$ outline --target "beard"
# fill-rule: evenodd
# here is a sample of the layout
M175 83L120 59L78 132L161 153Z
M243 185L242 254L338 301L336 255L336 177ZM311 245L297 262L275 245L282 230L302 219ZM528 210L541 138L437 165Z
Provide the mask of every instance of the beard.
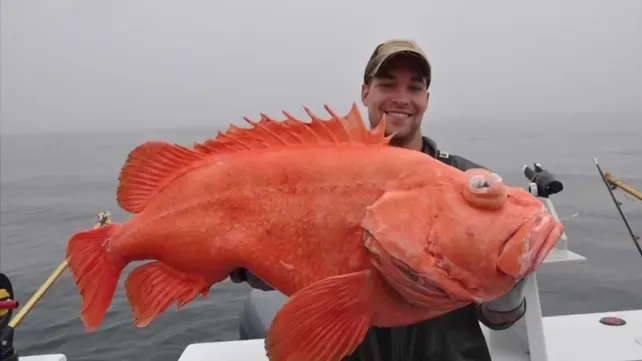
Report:
M421 125L412 123L409 127L407 131L399 132L392 137L389 144L393 146L404 146L408 144L415 138L420 126ZM390 131L386 129L385 134L386 136L390 136L395 131Z

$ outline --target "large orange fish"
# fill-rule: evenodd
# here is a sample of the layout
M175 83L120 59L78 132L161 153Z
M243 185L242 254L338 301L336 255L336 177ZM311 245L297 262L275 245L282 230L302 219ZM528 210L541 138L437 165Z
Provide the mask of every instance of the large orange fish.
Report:
M136 215L122 223L73 234L67 246L67 260L82 298L81 316L87 330L95 330L103 320L124 266L135 260L154 260L132 270L125 283L136 326L144 327L176 301L181 306L209 290L212 285L225 280L234 268L244 267L290 298L274 319L266 339L267 354L274 361L301 360L338 361L358 347L370 325L386 327L412 324L475 302L491 300L509 291L517 281L537 268L562 233L562 225L554 220L537 199L521 189L506 187L498 176L485 170L460 171L419 152L388 146L389 137L383 136L384 120L374 130L367 130L355 104L344 118L328 109L333 118L305 123L287 114L287 121L274 121L264 116L252 129L233 128L191 149L163 142L146 142L131 152L121 172L117 194L120 207Z

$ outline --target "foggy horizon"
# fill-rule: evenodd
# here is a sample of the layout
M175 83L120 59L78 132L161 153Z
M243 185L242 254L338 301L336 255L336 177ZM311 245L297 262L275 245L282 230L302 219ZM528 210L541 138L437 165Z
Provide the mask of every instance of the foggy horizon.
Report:
M174 3L167 1L86 1L2 0L0 28L0 121L2 134L116 132L197 128L224 130L231 124L247 126L242 116L257 120L261 112L282 120L282 109L307 121L303 105L325 118L324 104L343 114L356 102L365 118L366 114L359 97L364 66L377 43L393 38L411 38L425 50L433 67L430 104L424 119L424 126L437 123L460 124L491 121L528 126L535 119L551 122L602 121L606 118L630 123L642 118L642 2L636 0L543 2L535 4L494 1L479 3L445 3L410 1L395 3L404 12L397 17L391 16L390 2L372 1L298 3L292 0L279 0L268 3L218 3L202 0Z

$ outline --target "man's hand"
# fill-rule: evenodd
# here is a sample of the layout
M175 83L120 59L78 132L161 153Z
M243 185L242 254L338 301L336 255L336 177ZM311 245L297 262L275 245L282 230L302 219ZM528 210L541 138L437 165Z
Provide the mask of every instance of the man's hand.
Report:
M244 282L248 283L251 287L255 289L259 289L265 291L270 291L274 290L274 289L254 275L245 269L241 268L235 270L229 275L232 282L236 283L240 283Z

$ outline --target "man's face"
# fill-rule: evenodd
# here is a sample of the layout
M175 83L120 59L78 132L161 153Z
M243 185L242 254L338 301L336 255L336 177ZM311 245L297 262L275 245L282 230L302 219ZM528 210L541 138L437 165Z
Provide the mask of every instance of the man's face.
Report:
M386 114L386 135L398 132L393 139L393 143L406 144L420 134L419 130L424 113L428 105L429 94L427 90L426 79L423 75L419 60L412 56L400 54L390 59L380 70L378 75L372 78L371 83L362 85L362 102L368 109L368 115L371 127L375 127L381 120L383 115Z

